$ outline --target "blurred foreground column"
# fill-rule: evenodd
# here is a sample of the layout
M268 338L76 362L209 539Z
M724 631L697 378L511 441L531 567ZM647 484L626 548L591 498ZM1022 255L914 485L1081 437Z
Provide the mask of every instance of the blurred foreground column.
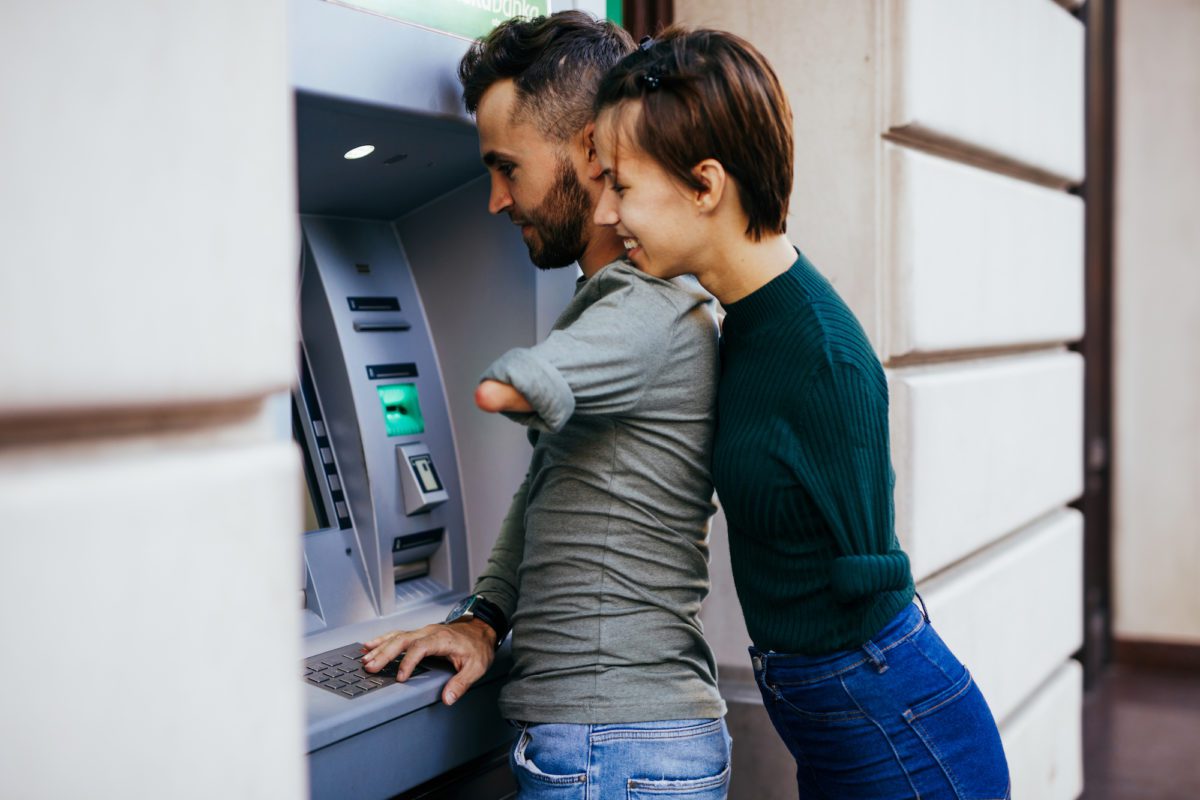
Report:
M7 2L0 14L0 557L0 696L0 797L297 798L305 795L301 682L291 679L299 657L299 466L290 438L280 438L266 398L288 389L295 359L295 235L291 115L283 2L166 3L131 0L97 3Z

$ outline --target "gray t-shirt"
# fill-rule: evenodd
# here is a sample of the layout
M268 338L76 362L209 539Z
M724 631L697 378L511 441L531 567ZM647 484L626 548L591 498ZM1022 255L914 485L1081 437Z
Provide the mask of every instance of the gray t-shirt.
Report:
M691 280L663 281L616 261L581 284L545 342L507 352L482 376L511 384L529 400L533 413L507 415L529 426L534 449L526 480L517 492L476 591L501 606L512 621L514 666L500 699L501 712L508 718L529 722L610 723L721 717L726 709L717 689L715 660L704 638L698 613L709 588L707 533L713 508L710 460L714 430L718 335L711 298Z

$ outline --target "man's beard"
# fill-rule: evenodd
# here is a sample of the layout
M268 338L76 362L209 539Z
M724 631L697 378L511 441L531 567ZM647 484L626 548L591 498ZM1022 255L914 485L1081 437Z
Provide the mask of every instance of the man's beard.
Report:
M590 200L570 161L566 159L559 159L555 183L537 208L522 215L523 220L534 228L534 236L526 241L531 260L538 268L551 269L568 266L578 261L586 247L584 234L588 217L591 213Z

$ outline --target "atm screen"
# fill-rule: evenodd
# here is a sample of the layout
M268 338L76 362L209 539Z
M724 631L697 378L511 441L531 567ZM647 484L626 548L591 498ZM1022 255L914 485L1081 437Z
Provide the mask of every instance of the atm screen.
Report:
M413 435L423 433L425 429L416 384L404 383L377 387L383 410L387 436Z

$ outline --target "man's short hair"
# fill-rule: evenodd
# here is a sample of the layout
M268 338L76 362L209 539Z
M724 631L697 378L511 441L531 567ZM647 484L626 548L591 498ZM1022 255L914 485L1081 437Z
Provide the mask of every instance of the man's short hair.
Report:
M503 22L489 34L474 43L460 61L458 73L463 88L465 108L474 115L485 92L498 81L511 78L515 84L517 99L514 115L519 119L529 119L552 139L564 141L581 130L592 118L592 106L596 88L605 72L634 49L632 38L624 29L610 22L597 19L582 11L566 10L528 20L514 19Z
M640 116L622 129L630 131L635 146L658 162L684 185L698 190L705 188L691 170L705 158L717 159L734 180L743 209L749 218L746 236L758 241L766 234L784 233L793 177L793 123L790 107L778 78L764 56L747 41L729 32L673 26L646 43L606 74L597 91L594 115L609 107L641 100Z

